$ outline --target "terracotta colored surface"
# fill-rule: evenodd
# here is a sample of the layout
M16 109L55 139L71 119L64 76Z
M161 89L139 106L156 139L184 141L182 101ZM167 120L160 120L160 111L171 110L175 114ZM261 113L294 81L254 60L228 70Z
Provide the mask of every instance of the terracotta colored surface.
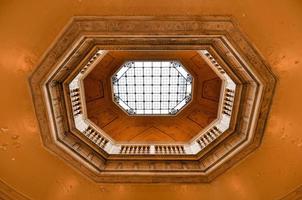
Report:
M80 1L38 1L34 0L22 1L13 1L1 0L0 5L0 56L0 87L1 91L0 106L0 174L1 180L32 199L209 199L278 199L299 186L302 182L302 135L300 130L302 109L300 101L302 88L302 40L300 39L302 31L302 2L298 0L283 1L279 0L272 1L248 0L244 1L234 0L229 1L217 0L208 1L186 0L164 1L160 0L146 1L139 0L135 1L106 1L100 0ZM213 14L232 15L236 18L242 29L266 59L279 79L265 135L262 144L258 150L209 184L95 184L48 151L43 148L39 134L27 80L32 71L47 48L53 41L72 15L187 15Z
M220 93L222 81L206 63L196 51L110 51L87 76L84 80L84 84L88 118L108 134L110 137L119 142L135 142L144 143L153 142L160 143L183 142L187 142L197 135L200 131L212 122L217 116ZM142 59L167 60L179 60L191 74L194 78L193 91L193 99L188 105L175 116L165 117L152 116L144 117L129 116L119 107L112 101L111 78L125 61L134 60L144 60Z

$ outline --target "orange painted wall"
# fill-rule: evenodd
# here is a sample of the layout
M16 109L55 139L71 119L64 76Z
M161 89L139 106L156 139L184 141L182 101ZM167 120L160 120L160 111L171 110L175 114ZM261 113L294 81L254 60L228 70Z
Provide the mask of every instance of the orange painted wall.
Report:
M118 0L114 1L94 0L59 0L45 1L29 0L25 1L7 0L0 0L0 92L0 180L32 199L134 199L251 199L279 199L302 183L302 133L301 129L302 119L301 93L302 89L302 0L297 0L197 0L154 0L150 1L140 0ZM232 15L236 18L242 29L266 59L279 79L277 85L275 96L262 144L256 151L209 184L97 184L91 181L42 146L29 88L28 78L43 54L69 20L72 15L202 15L200 14Z

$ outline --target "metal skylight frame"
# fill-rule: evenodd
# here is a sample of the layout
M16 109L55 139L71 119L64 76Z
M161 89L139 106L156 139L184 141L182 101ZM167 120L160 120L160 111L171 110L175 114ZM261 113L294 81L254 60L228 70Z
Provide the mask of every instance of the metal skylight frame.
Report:
M189 104L192 98L193 86L193 77L184 67L179 61L171 60L136 60L125 62L112 78L112 90L114 102L130 115L158 115L171 116L175 115L187 105Z

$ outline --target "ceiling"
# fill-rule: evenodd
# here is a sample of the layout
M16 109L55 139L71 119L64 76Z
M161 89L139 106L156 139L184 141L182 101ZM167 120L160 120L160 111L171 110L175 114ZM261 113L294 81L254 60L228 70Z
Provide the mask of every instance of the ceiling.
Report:
M20 195L10 191L10 188L32 199L153 199L158 198L185 199L279 199L285 196L299 186L302 182L302 164L301 160L302 150L302 136L299 131L301 120L302 107L299 100L301 91L302 65L301 55L302 49L302 42L298 39L302 31L302 4L300 0L279 1L206 1L202 2L191 0L185 1L177 0L173 3L156 0L148 2L144 1L131 1L127 2L120 0L114 2L104 1L50 1L46 2L34 1L20 2L22 1L0 1L0 24L2 28L0 34L0 52L1 56L0 65L1 70L0 79L1 96L0 101L1 110L0 121L0 157L1 161L0 170L0 194ZM32 72L45 51L73 15L176 15L180 14L185 15L214 14L234 16L242 29L267 61L278 78L278 82L265 133L261 145L257 150L209 184L96 184L88 179L61 159L45 149L42 144L28 84L28 78Z
M221 85L221 80L196 51L109 51L102 59L92 71L87 76L84 80L84 84L86 103L88 118L112 138L119 142L139 142L174 143L187 142L195 136L204 128L212 122L217 116ZM156 117L152 116L144 117L140 116L136 117L128 115L112 101L111 78L124 62L130 60L141 60L146 59L179 60L194 77L194 82L193 99L191 103L183 109L180 113L175 116Z

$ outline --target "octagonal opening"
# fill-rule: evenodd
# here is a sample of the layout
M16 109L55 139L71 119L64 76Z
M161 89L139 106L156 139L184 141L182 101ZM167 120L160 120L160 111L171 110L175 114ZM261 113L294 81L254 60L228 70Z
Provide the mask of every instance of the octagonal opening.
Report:
M276 80L259 55L249 44L229 17L188 17L174 18L180 26L175 26L170 17L166 19L130 17L124 19L99 17L74 19L63 34L50 49L31 79L31 83L35 106L42 133L42 139L47 148L63 155L74 166L97 181L118 182L128 181L132 182L167 181L209 181L256 148L260 142ZM190 104L175 116L146 116L142 117L126 114L112 99L111 77L125 61L141 59L180 60L187 68L194 78L193 96ZM204 61L217 73L215 77ZM112 35L113 31L120 36L118 40ZM194 37L201 30L203 37ZM126 51L113 51L102 48L118 49ZM185 33L183 37L173 37L180 33ZM141 51L129 51L129 49L146 49ZM179 173L188 179L179 179ZM195 51L185 51L180 49L195 49ZM87 31L94 34L87 37ZM163 144L155 144L156 139ZM98 35L107 35L108 37L98 37ZM146 172L152 172L152 178ZM219 100L218 114L216 108ZM118 29L111 24L119 25ZM140 36L132 35L132 31ZM73 47L67 48L71 43ZM124 34L131 30L130 34ZM156 37L150 35L155 33Z
M118 143L182 143L189 142L214 121L217 117L222 85L222 81L203 58L197 51L169 51L108 51L106 54L87 75L83 82L88 119ZM184 67L187 74L190 74L194 84L191 84L191 101L186 105L175 115L141 115L130 115L121 108L113 99L114 87L112 87L113 82L112 78L123 68L120 67L132 61L175 62L179 63Z
M145 60L140 61L129 61L125 62L112 78L112 84L113 100L124 110L130 115L156 115L171 116L175 115L187 105L191 102L192 94L192 83L193 79L192 76L179 61L155 60L151 61Z

